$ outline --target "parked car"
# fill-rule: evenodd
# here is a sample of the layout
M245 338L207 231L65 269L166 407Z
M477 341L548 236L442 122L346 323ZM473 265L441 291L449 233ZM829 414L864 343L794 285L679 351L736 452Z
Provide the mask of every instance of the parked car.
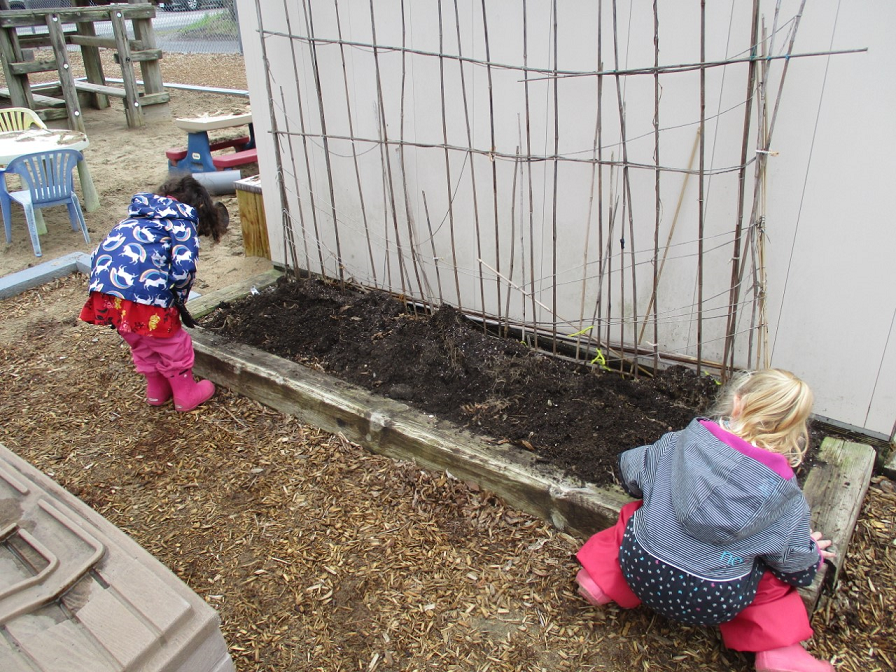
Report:
M37 9L46 9L63 8L79 6L103 6L123 1L121 0L20 0L8 0L9 10ZM160 0L144 0L156 5L160 4Z
M71 7L72 3L68 0L9 0L9 10L36 9L49 9L63 7Z
M205 8L225 7L227 0L166 0L162 6L165 11L192 11Z

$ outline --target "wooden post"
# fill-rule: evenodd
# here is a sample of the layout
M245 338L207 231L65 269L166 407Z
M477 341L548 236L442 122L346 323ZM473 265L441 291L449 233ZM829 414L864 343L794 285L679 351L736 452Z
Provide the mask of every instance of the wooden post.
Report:
M161 93L164 89L159 59L145 60L140 62L141 72L144 85L144 92L148 94ZM133 18L132 22L135 38L142 43L142 49L146 51L158 49L151 18ZM147 0L128 0L130 4L142 4Z
M19 44L15 26L0 28L0 49L5 77L11 100L12 106L34 108L34 102L26 75L13 74L10 67L10 63L19 62L24 60Z
M262 192L258 176L238 180L234 183L239 209L243 244L246 256L256 256L270 259L271 257Z
M818 460L807 476L803 488L806 499L812 510L811 529L822 531L825 538L833 541L836 554L833 558L826 560L810 586L799 590L810 615L817 606L824 586L833 587L836 583L846 558L848 547L860 513L873 471L876 453L871 446L828 437L823 439L819 452Z
M80 49L88 82L106 86L105 78L100 57L100 51L98 47L81 44ZM95 24L91 21L76 23L78 35L96 37ZM97 109L105 109L110 106L109 97L104 94L97 92L92 94L93 106Z
M116 9L109 12L118 53L122 72L123 85L125 90L125 112L129 128L143 127L145 123L143 112L139 98L139 92L133 69L133 65L125 20L121 11Z
M71 130L86 132L83 120L76 88L67 55L67 51L59 14L49 14L45 17L50 39L56 60L62 91L66 104L69 126Z
M143 113L150 119L170 118L170 109L167 103L169 96L165 91L160 62L162 51L158 49L151 18L132 18L132 24L135 37L142 45L139 59L143 83L144 94L143 99ZM155 58L149 57L150 52L157 52L159 56Z

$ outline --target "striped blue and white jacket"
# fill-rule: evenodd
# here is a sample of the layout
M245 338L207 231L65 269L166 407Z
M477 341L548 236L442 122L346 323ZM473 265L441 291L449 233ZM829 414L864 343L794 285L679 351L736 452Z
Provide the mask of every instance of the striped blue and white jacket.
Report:
M621 454L619 463L623 484L632 496L643 498L644 503L630 521L637 543L650 555L697 578L713 581L728 581L746 577L760 560L781 579L793 585L809 585L820 562L820 553L810 534L810 514L808 505L784 456L757 448L714 425L696 418L682 431L667 434L654 444L633 449Z
M185 303L195 278L199 247L197 228L199 215L192 206L168 197L139 192L132 198L127 217L111 230L92 255L89 290L106 294L147 305L169 308L174 305L175 295Z

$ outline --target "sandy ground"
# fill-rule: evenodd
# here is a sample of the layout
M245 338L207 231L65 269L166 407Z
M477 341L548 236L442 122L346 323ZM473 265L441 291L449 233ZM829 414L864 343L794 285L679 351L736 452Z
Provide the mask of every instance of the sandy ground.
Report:
M30 241L22 208L14 204L12 216L12 244L5 244L5 238L0 238L0 276L77 251L91 252L109 230L125 216L132 195L140 191L152 191L167 178L167 160L164 153L170 147L186 145L186 134L174 125L173 118L217 114L241 113L248 109L248 98L170 89L170 119L150 121L143 129L128 129L121 100L113 100L111 107L104 110L84 109L84 118L90 145L84 154L100 198L100 209L84 213L92 243L85 243L80 231L72 231L64 206L43 209L48 232L41 236L42 258L35 257ZM203 240L195 290L202 293L223 287L270 268L270 262L263 258L248 257L244 254L236 196L218 196L231 213L231 225L227 236L217 246ZM245 73L241 57L224 55L191 55L169 54L163 60L163 77L166 82L245 89ZM108 76L114 76L114 70L107 68Z

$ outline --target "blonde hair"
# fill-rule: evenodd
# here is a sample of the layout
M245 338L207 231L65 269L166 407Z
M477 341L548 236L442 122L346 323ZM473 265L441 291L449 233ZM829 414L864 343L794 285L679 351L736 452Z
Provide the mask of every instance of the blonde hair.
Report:
M801 463L808 447L808 430L807 423L815 397L808 385L789 371L778 369L764 369L735 375L723 389L710 413L710 417L741 438L757 446L786 456L790 464L795 467Z

